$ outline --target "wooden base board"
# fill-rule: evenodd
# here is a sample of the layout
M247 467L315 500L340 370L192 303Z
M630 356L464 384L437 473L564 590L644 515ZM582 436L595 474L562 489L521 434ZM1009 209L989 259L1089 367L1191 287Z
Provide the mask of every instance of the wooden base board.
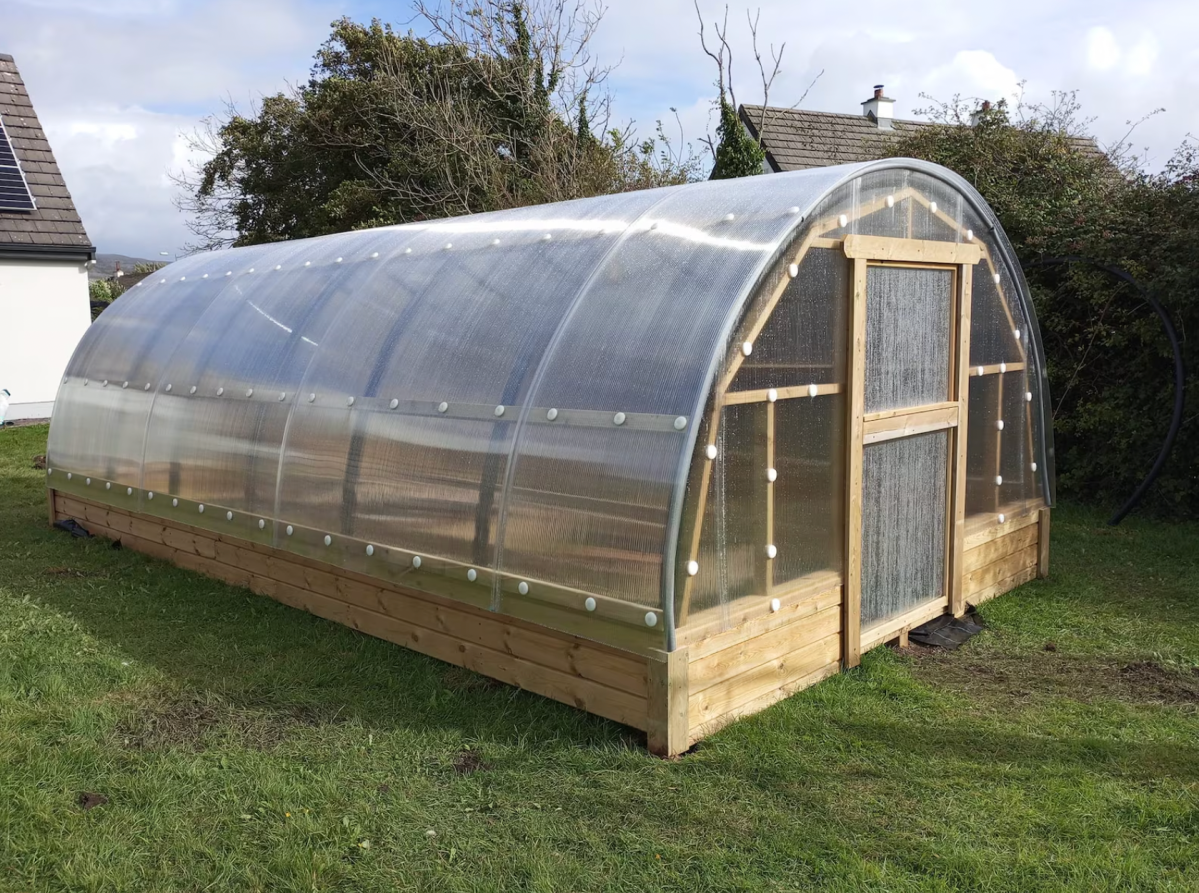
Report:
M679 648L670 654L638 655L442 597L412 590L261 544L91 502L71 494L48 492L51 521L72 517L97 535L120 541L127 547L219 579L361 631L647 732L649 750L663 756L674 756L733 721L755 713L839 671L844 661L842 588L839 574L814 575L775 608L768 603L743 608L728 617L736 626L711 622L679 630ZM1049 511L1042 509L1004 524L977 530L968 537L964 560L966 600L976 605L1047 571ZM943 599L862 636L863 649L906 635L908 629L947 610Z

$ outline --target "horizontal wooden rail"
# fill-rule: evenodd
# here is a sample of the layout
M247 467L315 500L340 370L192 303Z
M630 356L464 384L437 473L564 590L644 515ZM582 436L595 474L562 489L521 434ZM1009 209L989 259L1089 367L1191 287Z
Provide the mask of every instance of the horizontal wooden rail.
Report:
M809 385L791 386L774 389L762 389L745 391L731 392L725 394L723 400L724 405L733 405L766 402L774 402L778 400L783 400L815 397L842 393L842 385L834 383L822 383Z
M978 243L961 243L861 235L854 234L844 237L844 254L850 258L860 258L872 261L887 261L976 265L982 256Z
M959 423L960 410L958 403L942 404L901 415L879 418L864 422L863 444L868 444L940 430L956 427Z

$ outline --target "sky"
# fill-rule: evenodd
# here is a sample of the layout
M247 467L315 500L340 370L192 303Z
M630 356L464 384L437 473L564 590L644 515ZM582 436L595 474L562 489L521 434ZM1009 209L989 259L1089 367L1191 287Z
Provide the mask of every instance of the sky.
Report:
M179 253L190 240L184 216L174 208L172 175L198 159L184 138L206 116L221 113L230 101L243 108L306 78L316 49L343 14L364 21L376 16L406 28L413 16L407 2L308 0L0 0L0 51L14 56L91 239L100 252L152 258ZM1186 135L1199 133L1199 3L1189 0L1016 1L982 6L937 0L921 4L868 1L834 4L794 0L762 0L749 8L758 11L760 47L785 45L781 71L770 92L771 105L792 106L815 78L801 108L857 114L875 84L884 84L899 118L909 118L934 99L1012 97L1022 88L1030 101L1047 101L1052 90L1075 90L1100 144L1119 143L1133 121L1164 107L1137 127L1130 141L1150 169L1160 169ZM676 109L685 142L696 143L715 124L711 111L716 69L700 48L696 12L691 0L611 0L592 47L600 62L617 65L611 78L616 119L649 136L660 118L677 137ZM730 4L729 21L738 101L759 102L763 93L751 53L745 6ZM724 15L724 3L699 0L708 25Z

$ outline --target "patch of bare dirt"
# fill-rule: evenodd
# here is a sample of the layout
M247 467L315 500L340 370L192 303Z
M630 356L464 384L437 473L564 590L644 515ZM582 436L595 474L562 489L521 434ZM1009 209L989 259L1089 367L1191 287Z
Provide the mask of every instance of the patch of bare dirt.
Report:
M102 806L108 803L109 799L103 794L88 792L82 792L77 799L77 803L84 811L88 811L98 806Z
M1189 710L1199 709L1199 668L1176 670L1152 661L1126 663L1063 655L1052 642L1040 652L1015 656L970 656L925 649L912 664L916 674L927 681L969 694L1011 702L1026 701L1045 696L1065 697L1080 701L1115 700L1131 704L1183 707Z
M453 770L459 775L469 775L479 771L486 771L492 768L490 764L486 762L478 752L470 749L462 749L455 757L452 763Z
M337 711L324 711L308 706L299 705L281 708L255 708L233 705L221 700L191 695L164 698L146 703L118 723L115 734L126 748L151 750L173 748L197 752L205 750L209 741L215 738L233 739L238 745L258 750L268 750L277 746L298 729L331 724L337 721Z

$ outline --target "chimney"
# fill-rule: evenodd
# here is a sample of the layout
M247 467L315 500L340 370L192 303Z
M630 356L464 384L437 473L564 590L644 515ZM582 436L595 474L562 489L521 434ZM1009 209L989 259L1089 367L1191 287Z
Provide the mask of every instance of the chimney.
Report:
M988 100L984 100L979 108L972 113L970 120L970 126L977 126L982 116L991 109L991 102Z
M892 122L894 100L886 97L883 92L884 88L882 84L874 86L874 96L862 103L863 115L874 121L879 129L891 130Z

